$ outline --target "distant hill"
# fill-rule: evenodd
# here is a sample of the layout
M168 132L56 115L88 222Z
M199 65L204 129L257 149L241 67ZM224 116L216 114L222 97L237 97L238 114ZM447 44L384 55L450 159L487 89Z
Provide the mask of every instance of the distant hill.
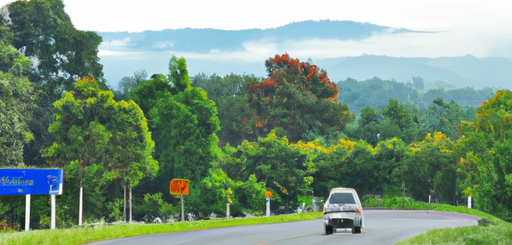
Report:
M391 33L396 33L409 32L405 29L394 29L387 27L366 23L362 23L347 21L326 21L308 21L293 23L278 28L264 29L252 29L235 31L212 29L193 29L189 28L172 30L169 29L160 31L146 31L137 33L121 32L97 32L102 37L104 42L110 42L114 40L123 40L129 37L130 41L129 44L131 49L157 51L173 51L202 53L214 50L219 51L237 51L245 49L243 43L249 41L266 40L264 41L305 40L318 38L323 39L354 40L358 41L370 37L373 33L387 31Z
M278 53L288 52L292 56L305 61L309 58L313 58L312 62L327 71L332 81L337 82L350 77L360 81L376 77L386 80L406 82L418 76L423 78L426 86L436 87L436 83L445 83L452 84L454 88L472 87L476 88L491 87L512 89L512 62L504 58L479 58L469 55L461 57L423 58L407 58L367 55L321 59L313 57L302 57L298 54L290 53L289 46L293 42L304 41L303 50L312 50L318 47L308 45L308 40L351 40L356 42L367 39L378 33L384 33L391 35L414 31L403 29L398 29L366 23L360 23L349 21L326 21L306 21L289 24L278 28L231 31L211 29L184 29L140 32L136 33L120 32L97 32L103 39L99 55L104 66L104 73L109 85L116 89L119 80L124 76L131 76L136 70L145 69L149 75L156 73L167 73L167 63L172 55L183 56L187 59L189 74L193 75L203 72L208 75L215 73L222 76L230 73L241 74L254 74L258 76L266 76L264 64L266 59Z
M340 78L344 79L348 77L358 80L366 80L374 76L384 80L395 80L401 82L407 82L412 81L412 77L422 77L426 82L427 89L436 87L435 83L441 81L452 85L457 88L471 87L478 89L489 87L512 89L512 62L504 58L495 57L489 58L479 58L469 55L461 57L421 58L402 58L382 56L366 55L355 57L351 57L321 60L316 64L328 71L329 77L334 78Z
M384 109L388 104L390 99L394 99L412 108L422 110L426 110L433 102L437 97L441 98L447 103L453 101L465 108L471 107L475 108L480 106L482 102L494 96L496 92L494 89L488 88L475 90L474 88L454 88L449 90L441 89L418 88L412 83L403 83L376 78L358 81L350 78L337 83L337 87L339 88L338 101L347 104L352 112L358 117L362 108L370 106L377 110Z

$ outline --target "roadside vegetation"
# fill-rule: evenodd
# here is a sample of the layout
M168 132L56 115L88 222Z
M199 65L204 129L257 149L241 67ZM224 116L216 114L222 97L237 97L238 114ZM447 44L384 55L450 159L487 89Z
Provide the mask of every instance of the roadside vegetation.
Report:
M487 213L474 209L470 209L464 206L454 206L445 204L420 202L416 201L412 198L394 197L389 197L385 196L381 198L378 206L377 203L377 197L371 197L365 196L362 201L364 206L369 207L383 207L393 209L422 210L430 210L446 212L451 212L465 214L480 217L478 225L472 226L452 228L446 228L431 230L425 233L405 240L397 243L397 245L408 245L453 244L476 244L481 245L512 244L512 224Z
M140 223L124 224L97 225L84 228L75 228L51 230L37 230L26 232L15 232L0 234L0 245L30 245L34 244L45 245L76 245L110 239L152 234L178 232L239 226L246 225L254 225L274 223L281 223L317 219L321 217L321 212L309 212L290 215L282 215L266 217L257 217L230 219L221 219L194 221L179 222L162 224L144 224Z

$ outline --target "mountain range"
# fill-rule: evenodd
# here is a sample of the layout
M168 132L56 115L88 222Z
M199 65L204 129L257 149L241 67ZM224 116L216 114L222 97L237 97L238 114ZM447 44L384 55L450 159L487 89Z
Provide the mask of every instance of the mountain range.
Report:
M412 77L422 77L427 84L448 84L447 88L473 87L477 89L487 87L512 89L512 61L501 57L476 57L469 54L464 56L431 58L421 57L393 57L381 55L363 54L343 57L336 49L330 50L325 48L326 44L342 41L361 42L375 35L388 35L392 37L402 34L418 32L412 30L394 28L367 23L361 23L349 21L325 21L308 21L292 23L281 27L268 29L253 29L232 31L212 29L193 29L189 28L172 30L133 32L97 32L103 39L99 54L108 84L115 89L119 80L124 76L130 76L136 71L143 69L150 75L156 73L167 73L167 64L172 55L186 58L190 76L200 73L224 75L232 73L239 74L252 74L263 77L267 74L263 63L270 57L287 52L292 57L311 62L328 72L330 79L335 82L349 78L364 80L375 77L402 82L412 81Z

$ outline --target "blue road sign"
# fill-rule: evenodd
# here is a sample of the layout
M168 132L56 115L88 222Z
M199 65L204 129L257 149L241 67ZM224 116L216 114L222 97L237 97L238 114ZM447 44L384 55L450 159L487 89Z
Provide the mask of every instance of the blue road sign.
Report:
M63 169L0 169L0 195L4 196L19 195L61 195L63 187Z

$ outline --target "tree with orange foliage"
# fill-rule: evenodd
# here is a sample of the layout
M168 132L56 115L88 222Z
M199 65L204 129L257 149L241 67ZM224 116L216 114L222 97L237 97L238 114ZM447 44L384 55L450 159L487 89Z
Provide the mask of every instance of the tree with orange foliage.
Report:
M337 95L339 91L336 85L328 79L327 72L308 62L301 62L285 53L268 59L265 63L268 75L262 82L249 86L250 97L249 102L254 111L254 137L265 135L274 128L280 135L285 135L293 142L303 139L306 132L321 136L330 134L334 131L339 131L343 129L346 123L354 120L354 115L349 113L348 105L337 103Z

